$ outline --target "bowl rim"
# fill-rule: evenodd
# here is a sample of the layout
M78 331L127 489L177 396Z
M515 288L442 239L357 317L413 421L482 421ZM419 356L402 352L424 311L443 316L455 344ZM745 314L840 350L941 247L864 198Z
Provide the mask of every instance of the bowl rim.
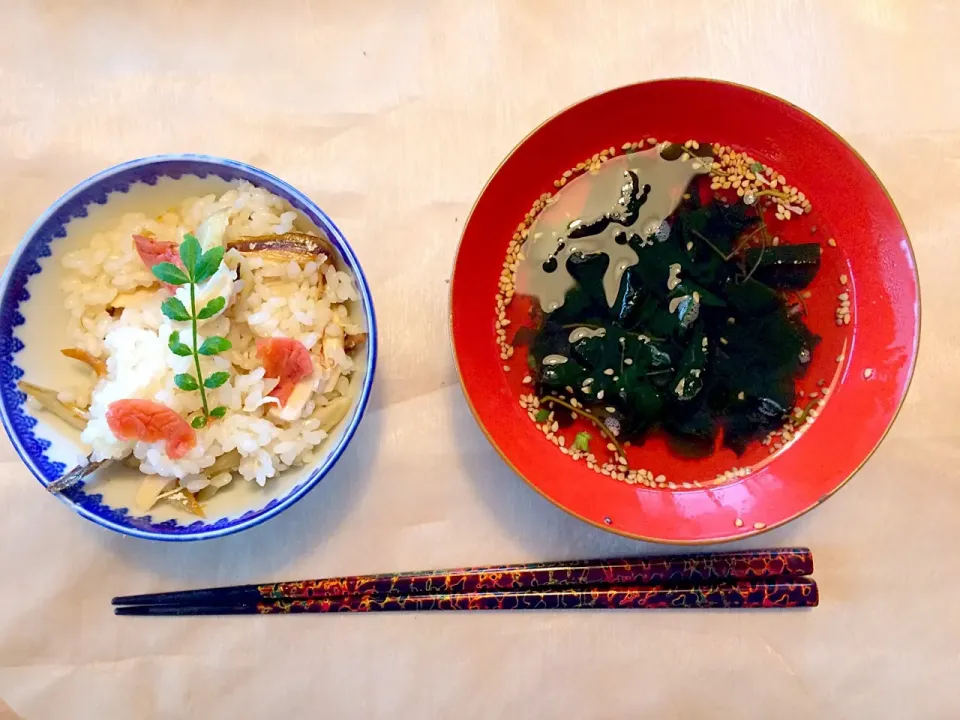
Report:
M448 293L448 334L456 372L461 390L471 413L485 437L509 468L530 488L557 508L587 524L610 533L636 540L657 544L680 546L702 546L738 541L769 532L801 517L822 504L847 484L871 458L886 438L899 416L910 390L917 365L922 327L922 295L916 257L906 224L888 189L871 166L855 147L831 127L808 111L777 95L748 85L719 79L695 76L670 76L608 88L579 99L565 106L544 119L521 138L501 160L490 175L477 195L463 224L450 272L451 283ZM906 380L899 402L886 427L876 443L853 470L831 490L790 516L759 528L742 528L723 536L703 539L681 540L644 535L592 520L555 500L523 474L496 442L477 410L464 382L454 334L454 294L457 264L464 239L478 204L495 178L518 149L550 122L578 106L604 95L632 88L676 81L704 83L730 87L751 92L787 106L822 128L848 149L874 179L889 203L903 230L907 251L911 260L913 279L917 289L916 308L916 320Z
M286 495L279 497L276 505L251 518L214 529L199 529L195 532L166 533L121 525L75 503L61 494L56 497L78 514L100 526L127 536L167 542L188 542L227 536L258 525L276 516L297 502L317 485L334 466L352 439L366 411L373 384L378 354L378 334L374 305L368 282L354 251L339 228L313 200L287 182L272 174L247 163L217 156L193 153L169 153L141 157L111 166L77 183L49 205L24 234L11 256L0 280L0 301L6 296L10 281L26 250L41 228L71 199L122 172L138 168L174 162L193 162L216 167L243 171L281 190L301 203L321 219L334 244L347 261L355 278L367 329L367 358L364 378L352 418L344 428L338 442L299 486ZM22 462L39 483L46 489L46 482L12 426L5 403L0 400L0 422Z

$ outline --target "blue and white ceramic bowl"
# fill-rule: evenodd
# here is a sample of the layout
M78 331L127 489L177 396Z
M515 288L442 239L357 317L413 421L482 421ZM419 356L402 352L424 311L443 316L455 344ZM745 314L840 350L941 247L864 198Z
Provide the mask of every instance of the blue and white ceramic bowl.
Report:
M284 511L318 484L340 457L355 432L366 407L374 375L377 352L377 334L371 294L358 261L338 228L310 199L285 182L261 170L239 162L207 156L186 154L149 157L114 166L77 185L53 204L30 229L10 261L0 285L0 418L18 454L44 487L61 476L86 450L79 441L79 433L44 411L33 411L15 384L22 378L46 387L56 387L79 372L76 363L60 356L68 314L60 301L63 254L87 245L92 234L113 226L125 212L160 213L188 197L225 191L231 182L245 180L280 197L329 238L339 252L341 265L354 276L360 297L359 308L368 338L360 364L363 372L360 391L349 414L321 447L322 455L314 466L289 470L269 480L264 488L238 478L204 506L208 517L201 521L168 503L160 503L145 515L136 510L133 501L138 484L136 470L121 470L58 495L80 515L104 527L128 535L156 540L181 541L218 537L252 527Z

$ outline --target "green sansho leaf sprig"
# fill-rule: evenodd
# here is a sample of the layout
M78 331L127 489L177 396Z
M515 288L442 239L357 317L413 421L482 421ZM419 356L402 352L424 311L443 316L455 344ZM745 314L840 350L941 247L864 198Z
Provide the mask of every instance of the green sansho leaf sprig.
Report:
M198 310L196 304L196 288L215 274L223 258L224 248L218 245L203 253L198 240L191 234L186 234L179 248L179 252L182 268L170 262L160 263L152 267L153 274L164 283L176 286L189 285L190 307L186 307L182 301L175 296L165 299L161 306L162 313L171 320L191 323L192 345L181 342L179 330L171 333L168 344L170 350L177 356L194 358L196 374L186 373L177 374L173 380L179 389L186 391L200 391L203 414L192 419L191 424L194 428L203 428L210 418L222 418L226 413L226 407L220 406L209 409L205 390L217 389L231 378L228 372L216 372L204 378L201 371L200 356L213 356L232 348L230 341L220 336L207 337L198 348L198 321L213 317L225 307L226 301L222 296L215 297Z

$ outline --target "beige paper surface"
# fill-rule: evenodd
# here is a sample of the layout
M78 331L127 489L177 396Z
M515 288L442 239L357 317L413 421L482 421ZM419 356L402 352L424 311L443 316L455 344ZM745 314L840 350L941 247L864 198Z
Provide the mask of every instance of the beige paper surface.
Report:
M352 241L373 287L382 336L380 363L371 409L347 454L321 486L283 516L240 535L200 544L173 545L126 539L83 521L41 491L3 437L0 451L0 699L24 719L313 717L324 718L947 718L960 716L960 580L956 557L960 532L960 477L957 285L960 274L960 75L960 3L883 0L678 2L530 1L265 2L214 0L143 3L0 0L0 252L5 260L38 214L72 184L113 163L163 151L198 151L246 160L284 178L318 201ZM447 339L447 280L465 217L484 182L506 153L538 122L580 98L623 83L675 75L704 75L747 83L787 98L816 114L850 140L884 179L912 234L923 284L924 344L914 386L894 431L859 476L825 506L753 544L810 544L824 601L814 612L453 614L160 620L115 619L108 603L112 595L197 586L377 571L644 552L650 548L585 526L542 500L506 469L477 429L457 386Z

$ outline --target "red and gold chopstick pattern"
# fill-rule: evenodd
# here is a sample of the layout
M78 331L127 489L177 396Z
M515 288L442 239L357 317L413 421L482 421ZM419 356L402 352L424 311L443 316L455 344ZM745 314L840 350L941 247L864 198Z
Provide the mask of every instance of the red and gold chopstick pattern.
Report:
M255 586L262 598L291 599L328 598L368 594L383 596L414 594L444 594L568 587L700 583L723 580L746 580L777 577L801 577L812 573L813 563L810 552L799 547L771 551L747 551L708 555L667 556L620 560L559 562L485 568L472 568L416 573L374 575L275 583Z
M255 607L258 614L465 610L608 609L755 608L788 608L817 606L819 598L816 585L811 579L799 578L774 582L743 582L727 585L722 584L692 588L604 588L548 590L543 592L519 591L395 596L355 595L338 598L315 598L276 600L258 603Z

